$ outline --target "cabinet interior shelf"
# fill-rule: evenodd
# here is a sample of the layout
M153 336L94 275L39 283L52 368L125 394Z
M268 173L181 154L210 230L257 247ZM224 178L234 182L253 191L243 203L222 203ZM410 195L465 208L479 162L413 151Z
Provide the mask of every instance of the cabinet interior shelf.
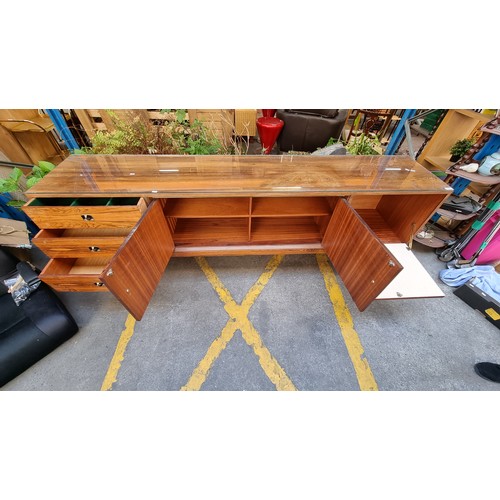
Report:
M177 220L173 237L176 245L182 245L186 246L193 245L198 246L201 244L212 245L223 244L236 244L243 243L248 241L248 218L182 218Z
M173 237L176 247L197 247L223 245L283 245L299 243L320 243L323 237L326 223L332 212L336 199L322 197L286 198L252 198L176 199L167 201L164 214L170 219L173 229ZM376 207L358 209L359 215L383 243L397 243L402 240Z
M232 198L214 198L204 199L194 198L168 199L164 211L166 216L178 218L212 218L216 217L233 218L252 216L253 217L278 217L301 216L316 216L331 215L332 209L325 197L308 197L300 198L278 197Z
M360 216L381 241L385 243L399 243L401 240L391 228L382 216L377 210L373 209L359 209L357 211Z
M177 220L173 236L176 246L208 246L226 244L246 244L251 243L266 244L286 244L299 242L310 243L320 243L322 236L319 225L313 217L268 217L255 219L245 218L194 218Z
M235 198L204 199L188 198L168 200L165 205L164 212L171 222L174 229L173 236L175 245L179 247L194 247L220 245L264 245L268 244L281 245L300 243L320 243L323 235L324 217L331 217L334 202L324 197L307 197L301 198L279 197L251 197Z
M328 202L325 198L321 197L287 198L253 198L252 203L252 217L277 217L300 216L317 216L330 215L332 210Z
M198 198L189 198L185 199L171 199L167 200L164 212L168 216L178 218L211 218L218 217L231 218L244 217L248 216L250 199L248 198L210 198L206 199Z
M278 217L274 218L268 218L256 219L252 221L251 232L251 241L261 243L284 242L284 243L303 242L320 242L322 236L318 225L313 217L307 217L285 218Z

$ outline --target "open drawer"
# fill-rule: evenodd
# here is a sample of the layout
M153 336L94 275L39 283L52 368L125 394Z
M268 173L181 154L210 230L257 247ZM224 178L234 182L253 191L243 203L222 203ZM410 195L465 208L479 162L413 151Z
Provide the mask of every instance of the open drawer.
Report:
M139 221L147 206L143 198L34 198L21 208L40 228L93 228L97 227L110 228L131 228Z
M163 213L160 200L155 200L150 204L142 218L130 232L114 255L110 258L103 257L81 258L52 258L40 274L40 279L58 291L96 291L109 290L136 319L140 320L173 253L174 245L171 233Z
M73 229L41 229L31 241L48 256L52 258L65 258L69 256L77 258L81 258L97 256L104 257L112 257L120 247L130 232L130 228L94 228L84 229L77 228Z
M51 259L40 274L40 279L49 285L54 289L60 291L106 291L108 290L101 276L109 263L109 259L103 258L84 258L78 259L74 258L58 258Z
M333 265L360 311L365 310L374 299L387 299L427 297L442 297L443 293L419 262L407 248L405 244L397 240L391 229L390 243L384 243L370 226L345 199L338 199L323 239L322 244ZM384 220L384 233L389 230ZM381 224L381 220L377 218L377 226Z

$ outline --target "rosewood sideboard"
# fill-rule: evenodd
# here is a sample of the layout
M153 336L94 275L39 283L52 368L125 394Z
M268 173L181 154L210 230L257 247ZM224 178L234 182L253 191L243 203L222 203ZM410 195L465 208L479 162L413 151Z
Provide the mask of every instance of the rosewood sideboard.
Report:
M170 156L101 155L72 155L27 192L29 202L22 208L41 229L32 242L51 258L39 278L59 291L111 291L136 319L141 319L171 257L259 254L326 253L359 309L363 310L375 299L442 296L440 289L411 253L407 245L451 192L451 188L414 161L403 156Z

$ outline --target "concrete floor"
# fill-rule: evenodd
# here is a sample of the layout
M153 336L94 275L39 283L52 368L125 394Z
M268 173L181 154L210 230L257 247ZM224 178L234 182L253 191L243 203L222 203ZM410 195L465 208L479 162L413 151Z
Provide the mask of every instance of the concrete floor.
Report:
M127 312L110 293L59 293L80 327L80 331L71 339L5 386L3 391L35 391L44 390L95 391L103 389L117 391L176 391L183 389L214 391L266 391L280 389L296 389L300 391L352 391L376 389L386 391L481 391L500 390L500 385L482 379L473 372L474 363L485 360L500 361L500 331L453 294L452 289L438 280L438 273L444 267L431 250L416 243L413 251L445 293L445 298L395 301L377 301L360 314L340 280L339 286L353 322L351 330L344 317L337 318L325 282L314 255L290 255L284 257L248 312L249 323L236 313L231 321L223 303L201 268L212 269L236 303L240 304L272 258L268 256L216 257L200 261L190 258L177 258L171 260L142 321L131 322ZM114 352L123 349L123 360Z

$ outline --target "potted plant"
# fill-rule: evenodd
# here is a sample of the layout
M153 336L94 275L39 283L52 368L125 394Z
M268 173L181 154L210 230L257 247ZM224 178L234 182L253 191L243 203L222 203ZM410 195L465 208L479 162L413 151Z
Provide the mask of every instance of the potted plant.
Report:
M449 160L455 163L461 159L464 156L474 143L474 141L470 139L459 139L450 149L451 156Z

